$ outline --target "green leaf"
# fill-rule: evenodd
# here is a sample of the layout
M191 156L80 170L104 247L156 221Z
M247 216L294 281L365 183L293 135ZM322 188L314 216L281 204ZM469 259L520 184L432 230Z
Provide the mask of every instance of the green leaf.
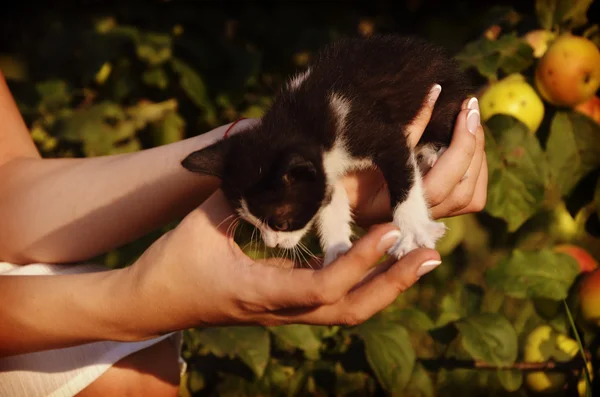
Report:
M106 21L105 27L97 26L97 31L102 34L109 36L116 37L131 41L135 45L136 53L139 59L153 66L161 64L170 59L172 55L172 39L170 35L151 32L144 32L135 27L126 25L118 26L111 26L115 23L111 21Z
M145 71L142 75L142 79L145 84L151 86L156 87L163 90L167 87L168 83L168 77L164 69L158 67L156 68L152 68Z
M549 178L549 171L545 156L536 137L529 132L526 126L510 116L496 115L489 119L484 127L486 134L486 149L489 171L488 196L486 211L493 216L503 219L507 222L509 232L515 231L541 208Z
M500 70L507 74L517 73L523 71L533 64L533 49L523 40L518 37L516 33L511 33L503 36L496 40L489 40L483 37L466 45L462 51L458 53L455 57L463 67L468 68L473 67L483 76L496 81L498 72Z
M558 26L562 26L568 29L571 29L585 25L587 22L587 11L594 0L536 0L535 8L539 23L542 28L549 30L556 28Z
M505 300L505 294L498 290L493 288L488 288L485 293L482 299L481 308L481 312L492 312L492 313L500 311Z
M401 395L405 397L435 397L435 388L433 384L432 380L430 376L421 364L417 363L414 368L414 370L408 385Z
M197 393L201 391L206 385L206 381L203 375L196 371L189 371L187 379L187 387L191 393Z
M410 330L419 332L420 331L428 331L434 328L436 326L426 312L414 307L394 311L381 317L384 322L391 321L401 324Z
M436 327L441 327L449 323L470 315L479 312L483 298L483 291L477 285L469 284L457 283L450 292L449 294L444 295L440 303L440 314L436 322Z
M198 108L202 109L205 113L205 119L211 124L216 121L216 110L210 99L204 82L198 73L191 68L188 64L177 58L172 58L171 63L174 70L180 77L180 84L187 95Z
M270 355L270 351L269 336L267 330L261 327L250 327L240 326L238 327L221 327L198 330L195 334L196 341L200 343L213 354L219 357L227 356L231 358L235 357L239 357L258 377L262 377L268 362Z
M456 216L444 219L442 221L448 229L444 236L436 243L436 249L440 254L442 256L450 255L458 245L462 242L465 237L466 227L466 216Z
M552 121L546 149L548 160L552 170L555 181L563 195L567 195L580 180L588 173L600 165L600 125L587 117L576 112L566 112L562 111L556 113Z
M289 325L269 327L268 330L284 342L303 351L305 355L308 359L315 360L319 359L319 350L321 346L321 342L312 330L310 326L301 324L293 324Z
M500 289L510 296L518 298L547 298L553 300L560 300L566 298L569 289L579 272L579 267L575 259L566 254L553 252L549 249L545 249L533 251L523 251L517 249L493 267L486 271L485 278L489 286Z
M61 80L48 80L36 84L36 89L41 98L39 105L39 107L42 112L47 111L55 111L60 108L68 105L72 99L72 95L66 82Z
M170 59L172 55L171 44L171 37L168 35L152 33L144 33L139 36L136 45L136 52L139 58L151 65L158 65L163 63Z
M357 335L364 341L367 360L382 387L389 393L400 393L407 386L414 368L416 356L410 341L408 332L403 326L393 323L382 323L378 321L368 321L363 324L354 328L351 332Z
M517 335L514 329L510 323L504 316L494 313L480 313L466 318L456 322L456 326L460 333L462 346L465 350L472 358L489 364L502 365L506 365L514 363L517 357L518 351L518 344Z
M492 396L495 390L493 383L493 372L470 369L452 369L454 370L441 369L437 376L437 384L438 390L445 390L452 391L452 396Z
M83 151L88 157L137 151L141 149L141 144L135 136L136 132L146 127L147 124L162 119L167 113L175 110L177 106L176 100L169 100L157 103L141 102L137 105L124 109L116 103L105 101L70 112L66 112L58 120L56 133L61 138L70 142L79 142L83 144Z
M245 118L260 118L264 115L266 108L258 105L253 105L248 107L245 111L241 113L241 116Z
M170 111L165 115L163 119L152 123L152 127L151 132L153 140L154 146L158 146L168 144L182 140L184 138L185 120L175 111Z
M229 374L224 374L222 382L219 383L217 390L219 396L226 397L248 397L256 395L258 391L256 386L242 378L241 377Z
M338 361L335 365L335 374L336 378L335 385L336 396L357 395L372 395L375 391L375 381L367 374L363 372L346 372L340 363Z
M498 370L496 374L498 379L500 383L504 388L506 390L510 392L514 392L518 390L521 386L523 382L523 374L521 371L513 369L514 370Z

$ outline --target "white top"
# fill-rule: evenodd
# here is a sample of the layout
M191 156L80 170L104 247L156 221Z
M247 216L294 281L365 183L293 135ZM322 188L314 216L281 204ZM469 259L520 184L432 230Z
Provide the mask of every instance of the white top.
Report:
M0 359L0 396L22 397L69 397L77 394L99 377L116 362L129 355L170 337L175 338L176 345L181 346L181 332L168 334L154 339L138 342L115 342L109 341L92 343L66 348L51 350L8 357ZM21 275L52 275L90 272L107 270L106 267L95 265L59 265L33 264L21 266L0 261L0 276ZM180 357L180 370L185 372L185 364Z

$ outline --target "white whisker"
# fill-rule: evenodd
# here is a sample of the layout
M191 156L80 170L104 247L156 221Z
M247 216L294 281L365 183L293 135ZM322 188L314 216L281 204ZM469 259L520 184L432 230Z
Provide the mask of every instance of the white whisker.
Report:
M219 227L229 220L233 217L237 215L236 214L232 214L230 215L225 218L218 224L216 228L219 229Z

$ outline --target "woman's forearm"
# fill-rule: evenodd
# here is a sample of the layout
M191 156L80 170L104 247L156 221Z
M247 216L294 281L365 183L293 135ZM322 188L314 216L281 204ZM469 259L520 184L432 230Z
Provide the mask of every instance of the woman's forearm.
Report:
M109 340L118 341L138 341L159 336L157 331L135 328L126 320L146 316L151 309L144 306L132 287L131 279L128 275L129 268L88 273L47 276L0 276L0 288L2 299L0 309L0 357L51 349L69 347L84 343ZM151 317L158 323L164 320L155 312Z
M131 241L184 214L199 204L217 188L220 182L216 178L189 173L179 163L191 151L210 145L223 136L225 125L200 136L168 145L129 154L83 159L51 159L17 158L0 166L0 218L2 222L0 229L0 260L21 264L35 262L60 263L84 260Z

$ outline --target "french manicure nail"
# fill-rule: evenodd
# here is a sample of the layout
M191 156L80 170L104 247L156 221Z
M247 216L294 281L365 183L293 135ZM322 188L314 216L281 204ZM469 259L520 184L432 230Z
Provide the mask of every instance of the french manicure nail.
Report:
M467 119L467 129L474 135L477 129L480 124L480 115L478 110L473 109L468 112Z
M383 235L379 241L377 248L378 252L384 252L395 245L399 239L401 235L400 231L398 230L392 230Z
M434 104L439 96L441 92L442 88L439 84L437 84L433 86L429 93L429 95L428 100L430 104Z
M479 111L479 107L477 98L476 97L472 97L469 101L467 105L467 107L468 109L477 110Z
M430 260L425 262L421 265L417 271L417 276L420 277L428 273L433 270L442 263L438 260Z

